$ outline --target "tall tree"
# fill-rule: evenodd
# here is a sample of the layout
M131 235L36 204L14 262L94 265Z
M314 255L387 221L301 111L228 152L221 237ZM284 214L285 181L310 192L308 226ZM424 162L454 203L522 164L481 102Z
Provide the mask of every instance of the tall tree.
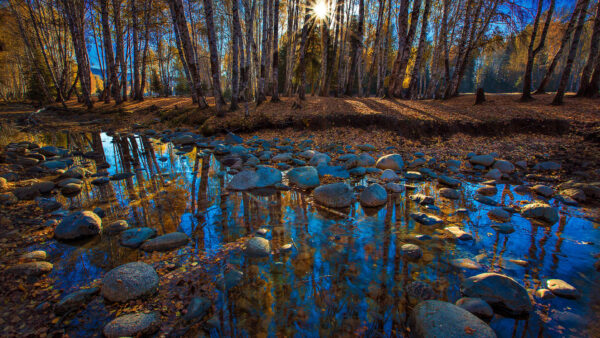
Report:
M348 77L349 79L346 90L346 94L350 95L353 89L353 82L356 81L357 85L357 92L359 96L362 96L362 51L364 28L364 0L359 0L358 21L356 32L352 37L352 49L351 60Z
M402 93L402 88L407 67L410 55L410 51L416 30L421 4L421 0L414 0L410 21L410 27L408 27L408 17L409 0L401 0L400 7L400 11L398 21L398 50L390 78L389 89L389 93L391 96L400 97Z
M534 48L538 29L543 7L543 0L538 0L537 10L532 29L532 31L528 48L527 61L523 84L523 89L521 99L521 101L528 101L532 99L531 92L532 70L535 56L539 53L544 46L548 29L550 25L555 4L555 0L551 0L550 6L547 11L547 15L537 47Z
M233 111L238 108L239 88L240 80L238 64L242 65L242 74L244 71L245 64L243 48L243 42L239 14L239 0L232 0L232 96L230 104L230 110Z
M279 96L278 73L278 66L279 56L278 49L279 51L278 42L278 34L279 12L279 0L274 0L273 7L273 30L272 65L272 78L273 94L272 92L271 102L280 102Z
M582 5L578 15L577 24L575 29L571 46L565 65L559 84L557 91L552 103L554 105L562 105L564 96L572 68L573 62L574 61L579 43L582 30L585 23L586 11L589 1L590 0L581 0Z
M590 46L587 62L581 74L580 85L577 95L580 96L592 97L598 95L598 79L594 81L592 71L596 72L596 75L600 70L600 17L600 2L596 4L596 12Z
M416 99L418 95L417 85L417 81L420 76L421 62L423 56L425 41L427 33L427 29L431 4L431 0L425 0L425 6L423 14L422 21L421 30L418 44L412 73L409 85L409 91L408 97L411 99Z
M82 97L85 105L90 109L94 106L91 97L91 85L89 56L87 51L85 35L85 2L77 0L63 0L63 4L65 9L65 13L67 20L76 57L79 79L81 85Z
M217 46L215 26L214 27L213 8L212 0L203 0L209 46L211 71L213 84L213 91L217 112L221 112L224 110L225 102L221 91L220 76L220 69Z
M121 102L120 88L117 73L117 68L115 64L115 60L113 50L112 39L110 29L108 7L108 0L100 0L101 17L103 38L105 54L106 67L111 90L111 94L116 104L120 104ZM110 96L106 94L105 100L107 104L110 100Z
M127 101L127 64L125 56L124 40L123 35L123 30L121 18L121 0L112 0L115 31L116 45L116 58L119 64L121 77L119 88L122 92L121 97L121 101Z
M309 0L305 0L304 11L304 20L301 34L301 38L299 54L298 65L298 73L300 78L300 82L298 90L298 98L301 100L305 100L305 96L306 76L305 72L306 66L306 58L307 40L309 31L311 27L309 8Z

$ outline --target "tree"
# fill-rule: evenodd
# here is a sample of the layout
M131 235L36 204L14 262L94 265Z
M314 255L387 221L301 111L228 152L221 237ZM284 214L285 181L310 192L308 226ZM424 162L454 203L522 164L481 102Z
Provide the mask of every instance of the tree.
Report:
M596 12L588 57L586 64L581 74L580 85L577 95L579 96L592 97L597 95L599 90L598 77L600 70L600 1L596 6ZM591 74L593 70L595 74ZM596 75L595 80L593 75Z
M213 85L213 92L216 104L216 108L217 112L223 112L225 103L221 90L220 77L220 68L217 48L216 33L214 25L213 11L212 7L213 5L212 0L203 0L207 31L208 33L208 37L210 56L210 62Z
M425 7L422 20L422 25L417 50L410 82L409 87L409 95L408 95L410 99L416 99L418 94L417 88L417 80L419 76L421 65L421 60L423 56L424 45L427 32L427 28L429 17L429 13L431 5L431 0L425 0Z
M273 5L274 9L273 20L273 28L272 67L272 77L273 91L271 99L271 102L280 102L279 96L278 73L279 50L278 43L278 33L279 11L279 0L275 0Z
M120 88L117 75L117 66L116 68L112 44L112 39L110 30L108 8L108 0L100 0L102 29L105 57L106 67L108 75L108 82L111 89L111 94L117 104L121 104ZM106 94L105 101L107 104L110 100L110 96Z

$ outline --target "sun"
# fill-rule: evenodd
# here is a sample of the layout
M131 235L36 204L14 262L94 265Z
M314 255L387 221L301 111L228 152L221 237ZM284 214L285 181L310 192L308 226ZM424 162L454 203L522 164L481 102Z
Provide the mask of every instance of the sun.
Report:
M317 0L313 8L313 12L315 17L320 20L321 20L325 19L328 15L328 8L327 3L323 0Z

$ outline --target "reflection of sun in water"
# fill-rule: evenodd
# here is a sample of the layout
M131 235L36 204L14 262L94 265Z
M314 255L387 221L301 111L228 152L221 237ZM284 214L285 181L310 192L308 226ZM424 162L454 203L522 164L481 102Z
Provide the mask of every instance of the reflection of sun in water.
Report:
M326 2L323 0L317 0L316 4L314 5L313 10L314 15L317 19L322 20L326 18L328 14L328 10Z

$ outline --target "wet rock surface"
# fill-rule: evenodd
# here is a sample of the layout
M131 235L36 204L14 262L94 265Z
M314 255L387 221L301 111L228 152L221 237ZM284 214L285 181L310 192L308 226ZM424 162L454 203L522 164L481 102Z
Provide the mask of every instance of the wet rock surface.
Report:
M132 262L120 266L111 270L104 276L101 292L103 297L110 301L117 302L122 302L150 295L157 291L159 281L159 277L153 267L143 262Z

